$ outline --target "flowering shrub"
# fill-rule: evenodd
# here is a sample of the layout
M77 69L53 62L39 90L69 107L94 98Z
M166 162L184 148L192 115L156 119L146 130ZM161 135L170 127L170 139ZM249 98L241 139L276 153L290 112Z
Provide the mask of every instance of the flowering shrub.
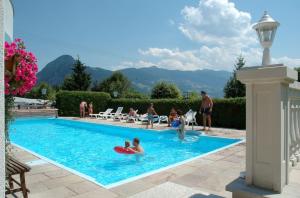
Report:
M23 95L27 92L31 90L36 83L37 79L36 74L38 70L37 64L37 60L33 53L26 51L24 43L21 39L15 39L15 41L11 43L5 42L5 68L6 66L5 75L5 95Z

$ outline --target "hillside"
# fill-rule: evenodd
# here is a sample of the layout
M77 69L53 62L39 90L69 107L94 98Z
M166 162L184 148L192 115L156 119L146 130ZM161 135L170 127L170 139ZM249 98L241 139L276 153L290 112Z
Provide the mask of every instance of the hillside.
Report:
M166 81L174 83L179 87L181 91L198 91L205 90L211 95L215 97L223 97L223 88L229 77L230 77L231 73L226 71L217 71L205 69L206 70L187 71L173 70L169 70L160 68L153 66L154 67L142 68L128 68L120 70L124 75L128 77L131 81L135 89L145 93L149 93L152 87L156 82L161 81ZM67 75L71 73L71 69L74 63L74 58L68 55L64 55L59 57L53 61L47 64L38 74L38 82L46 82L52 85L60 85L65 77ZM112 71L100 68L92 67L87 66L87 70L91 75L93 81L101 81L111 75Z

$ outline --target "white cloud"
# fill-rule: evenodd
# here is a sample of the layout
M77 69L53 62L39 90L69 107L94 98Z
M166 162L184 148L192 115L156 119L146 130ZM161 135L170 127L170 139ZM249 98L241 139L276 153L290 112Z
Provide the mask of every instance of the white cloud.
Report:
M245 47L251 44L255 44L257 43L255 35L252 29L251 22L251 15L246 12L240 11L235 7L234 3L230 2L227 0L201 0L197 6L186 6L181 12L183 18L183 22L179 26L179 30L186 36L190 39L198 42L203 44L212 45L233 45L241 47Z
M128 61L124 61L119 64L119 65L112 67L114 71L117 70L118 70L131 67L136 68L148 67L155 66L156 64L156 63L140 60L141 61L134 62Z
M131 66L137 67L150 66L155 65L159 67L170 69L189 70L203 69L206 68L218 70L232 70L237 57L241 54L245 57L246 65L261 65L262 50L258 43L256 34L252 27L251 15L247 12L242 11L236 8L234 3L224 0L200 0L196 6L186 6L181 10L182 20L178 26L179 31L190 40L199 44L199 48L188 50L181 50L178 48L171 49L165 48L158 48L138 49L139 53L143 56L145 60L131 63ZM276 58L271 59L273 63L283 63L290 66L300 66L300 59L296 59L285 56ZM176 25L174 21L170 20L171 25Z

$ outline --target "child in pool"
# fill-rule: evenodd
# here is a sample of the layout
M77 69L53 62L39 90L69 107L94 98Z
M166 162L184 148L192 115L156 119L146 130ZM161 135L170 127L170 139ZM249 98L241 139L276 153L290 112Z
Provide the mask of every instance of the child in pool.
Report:
M180 140L183 140L185 136L185 119L183 114L182 111L178 110L178 112L177 112L179 116L179 123L180 123L178 127L178 136Z
M125 148L127 150L131 149L130 148L130 141L126 140L125 143L124 149Z

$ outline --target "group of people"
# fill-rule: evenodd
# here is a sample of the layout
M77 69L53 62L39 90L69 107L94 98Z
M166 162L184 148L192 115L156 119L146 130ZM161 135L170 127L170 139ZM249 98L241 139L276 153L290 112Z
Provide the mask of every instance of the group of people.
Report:
M213 101L212 100L207 94L205 91L201 91L201 95L202 99L201 103L200 110L199 112L202 114L203 120L203 128L202 130L210 130L211 126L211 117L213 105ZM170 127L172 123L172 122L176 121L179 123L178 128L178 135L180 139L183 139L184 137L185 117L181 110L176 110L173 106L170 111L170 113L168 117L168 127ZM148 128L150 124L152 129L153 128L154 116L157 115L153 103L151 103L148 108L147 110L148 122L146 128ZM208 125L208 129L207 128Z
M85 115L93 114L93 104L91 101L89 104L85 101L82 101L79 106L80 112L80 117L83 118L87 116Z
M124 149L126 149L128 151L134 152L136 154L142 154L144 153L144 149L143 148L140 144L140 140L138 138L134 138L132 142L132 146L133 144L132 148L129 140L126 140L125 142Z

